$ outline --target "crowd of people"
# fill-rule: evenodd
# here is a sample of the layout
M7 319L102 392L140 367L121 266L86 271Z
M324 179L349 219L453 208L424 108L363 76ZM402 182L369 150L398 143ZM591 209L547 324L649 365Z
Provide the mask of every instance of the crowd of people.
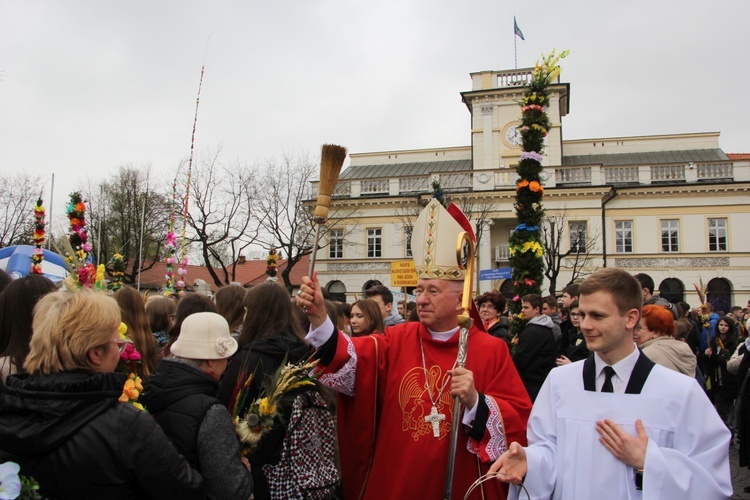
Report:
M466 301L462 293L466 273L455 269L455 252L438 244L427 260L414 253L418 279L413 301L394 303L393 293L384 285L371 286L352 304L330 301L315 274L304 277L296 296L274 281L252 287L224 286L211 298L191 292L181 297L145 296L128 285L115 292L60 290L44 276L32 275L6 282L0 296L0 462L16 462L23 476L34 477L44 498L426 498L463 497L474 483L482 484L469 498L539 498L574 499L615 498L728 498L732 492L728 458L729 445L738 445L742 467L750 465L750 397L746 397L750 360L749 316L746 307L716 312L709 301L695 308L654 296L652 278L609 267L563 289L561 298L531 294L520 297L522 330L514 332L506 298L496 290ZM292 426L299 424L298 390L268 411L275 419L250 448L238 433L236 424L266 400L284 366L315 362L314 379L302 390L311 392L319 410L335 415L337 433L322 443L289 444ZM433 205L417 219L413 241L454 241L465 225ZM335 450L335 471L322 471L323 463L308 463L310 474L326 475L324 488L310 478L292 477L285 460L290 451L304 457L314 446ZM461 330L466 330L466 362L457 363ZM469 310L474 323L463 321Z

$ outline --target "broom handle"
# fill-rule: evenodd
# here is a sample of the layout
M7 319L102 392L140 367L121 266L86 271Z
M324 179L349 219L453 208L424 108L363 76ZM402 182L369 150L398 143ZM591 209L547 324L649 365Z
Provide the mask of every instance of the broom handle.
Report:
M312 280L313 272L315 267L317 250L321 232L321 228L325 222L324 220L320 221L316 220L316 231L313 249L312 248L312 253L309 266L309 271L308 275Z

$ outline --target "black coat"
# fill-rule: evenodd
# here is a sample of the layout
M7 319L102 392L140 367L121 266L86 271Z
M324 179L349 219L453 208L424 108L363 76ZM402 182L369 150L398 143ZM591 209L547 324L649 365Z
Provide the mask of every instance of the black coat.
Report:
M487 333L493 336L501 339L505 341L508 346L510 352L511 348L511 339L510 326L509 322L506 318L502 317L488 329Z
M197 442L199 430L208 409L212 406L220 403L215 396L219 384L214 378L198 369L183 363L163 358L158 364L155 370L146 381L140 400L160 425L177 449L196 470L200 470Z
M204 498L203 480L176 451L172 444L150 415L129 405L118 402L126 377L122 374L59 373L48 375L15 375L8 378L6 386L0 386L0 462L13 461L21 465L21 474L34 477L40 483L40 494L49 499L69 499Z
M549 373L556 365L556 360L558 356L557 345L551 328L538 324L528 323L519 336L515 352L513 357L514 363L532 401L534 401L544 381Z

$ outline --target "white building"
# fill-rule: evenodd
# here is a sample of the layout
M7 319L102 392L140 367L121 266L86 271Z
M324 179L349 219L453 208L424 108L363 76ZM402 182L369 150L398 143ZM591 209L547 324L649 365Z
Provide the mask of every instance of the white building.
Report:
M587 239L594 248L582 272L586 274L606 265L650 274L663 295L698 305L693 285L701 279L709 285L709 297L721 311L732 305L745 305L750 297L750 162L749 155L728 155L719 147L719 132L562 141L563 117L568 114L570 85L558 81L553 87L549 113L552 124L544 152L544 205L548 217L564 225L561 252ZM508 267L508 238L516 224L514 208L517 163L522 152L516 127L520 124L519 100L532 69L472 73L472 90L461 94L472 118L471 145L466 147L351 154L351 164L341 175L333 205L350 215L329 232L329 246L318 251L319 279L330 291L353 301L366 281L376 279L395 291L401 289L391 284L391 261L409 259L409 229L421 206L420 201L431 197L431 180L438 179L447 194L481 225L477 267L480 271ZM510 294L509 280L478 281L479 293L494 288ZM556 287L557 294L571 279L571 271L562 268Z

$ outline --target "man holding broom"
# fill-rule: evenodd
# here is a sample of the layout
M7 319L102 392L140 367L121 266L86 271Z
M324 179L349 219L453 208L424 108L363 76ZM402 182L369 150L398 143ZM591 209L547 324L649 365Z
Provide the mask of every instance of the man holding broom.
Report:
M463 213L453 205L447 210L436 200L432 200L417 219L413 234L414 259L419 279L416 291L419 323L405 323L388 328L383 335L349 338L336 329L326 314L321 291L316 275L303 278L297 302L312 322L307 338L316 348L322 367L321 382L340 392L338 408L339 440L345 498L444 498L449 457L451 424L455 418L460 425L451 492L454 498L462 498L470 486L506 448L507 443L523 440L531 404L504 342L474 327L469 330L466 367L456 367L459 331L457 316L461 313L464 273L456 263L456 243L459 233L472 227ZM498 481L484 484L484 498L505 498L506 490ZM455 395L462 405L459 415L452 415L452 400ZM481 498L482 492L477 490L471 498Z

